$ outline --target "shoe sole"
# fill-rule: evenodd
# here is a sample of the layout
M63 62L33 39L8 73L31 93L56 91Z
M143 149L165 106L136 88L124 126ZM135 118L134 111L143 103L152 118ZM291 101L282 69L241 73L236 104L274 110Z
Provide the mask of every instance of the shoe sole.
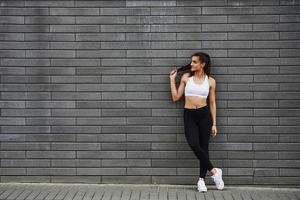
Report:
M199 192L207 192L207 190L200 190L198 189Z

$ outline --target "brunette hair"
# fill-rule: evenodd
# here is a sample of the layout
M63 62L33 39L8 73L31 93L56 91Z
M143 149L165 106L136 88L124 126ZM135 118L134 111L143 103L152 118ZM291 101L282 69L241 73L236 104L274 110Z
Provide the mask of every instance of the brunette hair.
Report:
M204 70L208 77L209 75L210 77L210 73L211 61L210 57L207 53L201 52L197 52L192 55L191 56L191 57L196 56L198 56L201 63L205 62ZM189 72L190 75L188 76L193 76L195 72L193 71L191 71L191 65L190 63L188 64L183 66L177 69L177 72L185 72L185 71Z

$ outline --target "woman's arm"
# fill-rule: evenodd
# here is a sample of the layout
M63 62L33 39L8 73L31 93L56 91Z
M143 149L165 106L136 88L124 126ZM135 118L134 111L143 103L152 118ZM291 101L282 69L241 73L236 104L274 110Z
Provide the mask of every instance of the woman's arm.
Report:
M211 82L209 92L209 105L211 113L212 120L213 124L211 124L215 126L217 125L216 122L216 96L215 98L216 94L216 83L215 79L211 78L209 79L211 79L210 84Z
M178 94L176 86L175 80L176 79L170 78L170 85L171 89L172 99L174 102L177 101L177 94Z
M184 92L185 82L186 81L184 81L188 74L186 74L188 73L184 74L181 78L180 84L178 88L178 89L177 91L175 80L175 76L170 76L170 84L172 96L172 99L174 102L179 100L182 96Z

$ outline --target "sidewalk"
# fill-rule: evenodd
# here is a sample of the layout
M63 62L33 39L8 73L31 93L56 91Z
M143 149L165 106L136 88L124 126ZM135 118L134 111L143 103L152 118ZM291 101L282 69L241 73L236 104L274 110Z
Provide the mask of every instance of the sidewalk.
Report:
M0 183L0 199L23 200L59 200L57 199L66 200L143 200L171 200L175 199L182 200L258 200L300 200L300 187L289 187L265 186L261 187L253 186L243 186L239 187L233 186L225 186L223 191L218 191L214 185L207 185L208 190L207 193L199 193L196 188L196 186L176 185L153 185L115 184L72 184L50 183Z

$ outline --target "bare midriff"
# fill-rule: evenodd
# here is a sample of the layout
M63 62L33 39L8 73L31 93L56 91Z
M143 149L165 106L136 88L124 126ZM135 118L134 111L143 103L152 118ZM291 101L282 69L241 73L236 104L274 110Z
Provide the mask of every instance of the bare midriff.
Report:
M207 104L207 98L195 96L185 96L185 104L184 108L194 109L206 106Z

